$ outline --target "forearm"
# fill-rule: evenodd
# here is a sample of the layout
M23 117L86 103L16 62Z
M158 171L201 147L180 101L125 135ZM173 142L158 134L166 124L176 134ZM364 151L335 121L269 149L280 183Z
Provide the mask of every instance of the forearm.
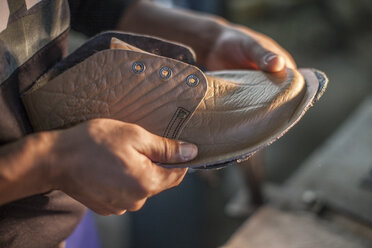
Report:
M0 147L0 205L29 196L49 191L51 189L50 182L50 176L47 159L52 159L48 151L49 151L52 144L53 133L42 133L31 135L13 143Z
M167 8L159 4L141 0L133 4L125 13L120 21L117 28L125 31L157 36L166 39L182 43L191 47L195 50L199 64L204 64L204 60L214 42L220 33L222 24L226 22L221 18L213 16L195 13L190 11L172 8L173 9Z

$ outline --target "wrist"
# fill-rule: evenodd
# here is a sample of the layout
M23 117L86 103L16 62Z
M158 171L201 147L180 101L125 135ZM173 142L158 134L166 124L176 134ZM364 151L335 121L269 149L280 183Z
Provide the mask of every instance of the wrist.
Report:
M124 14L118 23L117 28L124 31L156 36L165 39L181 43L191 47L195 52L197 56L197 62L203 66L208 55L218 38L226 27L227 21L223 18L206 14L193 12L188 10L173 8L167 8L160 4L142 0L134 3Z
M201 28L196 28L195 31L197 32L193 38L194 40L190 42L190 46L194 49L197 55L197 62L198 64L206 67L206 61L209 55L213 50L219 38L225 30L226 22L224 19L212 16L208 16L202 21L204 22Z
M9 202L29 196L46 192L52 189L52 179L49 172L49 164L45 156L49 156L50 148L52 144L49 134L49 132L32 134L24 138L4 146L0 147L0 205Z
M45 148L42 152L41 159L41 167L48 179L47 182L47 187L54 190L63 190L65 184L67 179L67 174L68 166L71 162L71 158L73 155L69 149L69 145L65 138L66 134L64 131L53 131L49 132L44 132L40 138Z
M59 167L57 162L55 150L54 148L56 143L57 133L54 131L47 132L43 132L34 134L29 137L27 143L27 147L34 147L33 157L33 161L35 169L35 174L34 178L40 180L40 184L35 184L40 186L39 193L46 192L55 189L57 189L56 184L57 179L59 174L57 168Z

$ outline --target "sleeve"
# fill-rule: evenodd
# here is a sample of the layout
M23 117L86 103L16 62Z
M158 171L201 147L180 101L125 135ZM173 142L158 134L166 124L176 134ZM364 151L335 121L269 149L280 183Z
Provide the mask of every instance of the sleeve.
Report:
M102 31L114 29L125 9L136 0L69 0L69 2L71 13L71 25L74 30L81 32L89 36L94 35Z

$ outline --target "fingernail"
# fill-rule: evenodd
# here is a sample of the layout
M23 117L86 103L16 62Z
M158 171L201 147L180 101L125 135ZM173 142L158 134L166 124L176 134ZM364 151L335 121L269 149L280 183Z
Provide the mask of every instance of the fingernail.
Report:
M276 59L278 56L275 54L267 54L264 59L264 63L267 65L272 61Z
M193 144L185 142L180 142L180 156L183 161L188 161L196 157L198 151L197 146L196 146Z
M285 66L285 61L283 57L276 54L269 54L265 56L264 61L264 70L271 71L269 72L274 72L281 71Z

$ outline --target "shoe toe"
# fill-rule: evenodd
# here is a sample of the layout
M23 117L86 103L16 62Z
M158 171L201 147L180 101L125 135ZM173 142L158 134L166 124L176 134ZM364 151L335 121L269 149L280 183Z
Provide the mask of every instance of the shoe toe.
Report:
M270 74L257 71L224 71L207 73L208 83L208 89L207 93L182 133L180 139L198 144L199 152L198 157L186 166L195 167L213 167L231 164L248 157L258 150L272 143L287 132L302 116L320 94L324 91L327 79L320 85L319 80L314 80L315 72L310 70L305 71L305 78L298 70L288 70L280 73ZM322 78L326 78L322 74L319 74Z

